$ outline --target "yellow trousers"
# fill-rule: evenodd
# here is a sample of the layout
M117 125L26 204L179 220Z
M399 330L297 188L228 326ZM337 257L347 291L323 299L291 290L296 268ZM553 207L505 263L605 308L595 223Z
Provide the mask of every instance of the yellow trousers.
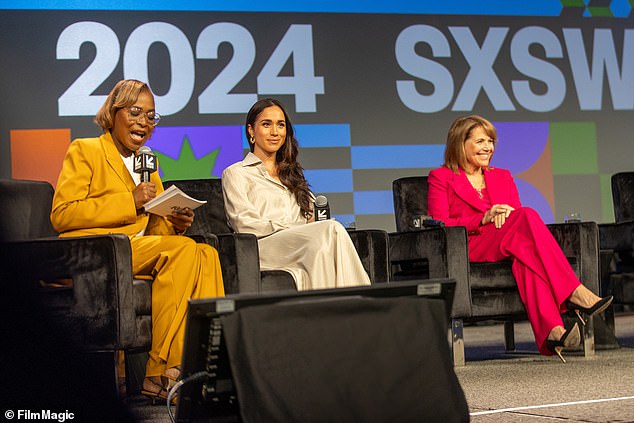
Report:
M194 298L218 297L224 295L224 288L218 254L214 248L205 244L198 244L190 238L182 236L157 236L151 235L131 238L132 256L132 270L135 275L149 275L153 277L152 288L152 344L146 369L146 377L163 375L167 369L181 365L188 300Z

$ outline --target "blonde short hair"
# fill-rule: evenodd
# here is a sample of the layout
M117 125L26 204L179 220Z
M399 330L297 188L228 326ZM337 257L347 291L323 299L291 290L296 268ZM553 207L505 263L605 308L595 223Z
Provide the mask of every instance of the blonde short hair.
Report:
M136 80L130 79L119 81L110 92L105 102L96 114L95 121L105 132L112 129L116 113L120 109L132 106L138 99L141 92L147 92L153 96L152 91L146 83Z

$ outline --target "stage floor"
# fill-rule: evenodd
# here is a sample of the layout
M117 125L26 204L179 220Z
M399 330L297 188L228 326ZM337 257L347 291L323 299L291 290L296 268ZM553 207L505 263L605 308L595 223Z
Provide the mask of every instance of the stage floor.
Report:
M608 350L597 350L593 358L586 359L579 353L563 353L568 363L562 364L556 356L544 357L537 354L529 324L524 321L515 325L516 345L519 353L507 354L504 350L503 324L494 324L465 327L464 336L465 340L466 366L455 369L468 401L472 423L503 422L532 423L546 419L570 422L634 422L634 313L622 313L616 315L616 332L621 348ZM151 406L143 397L134 397L127 402L141 423L151 422L170 423L166 406Z

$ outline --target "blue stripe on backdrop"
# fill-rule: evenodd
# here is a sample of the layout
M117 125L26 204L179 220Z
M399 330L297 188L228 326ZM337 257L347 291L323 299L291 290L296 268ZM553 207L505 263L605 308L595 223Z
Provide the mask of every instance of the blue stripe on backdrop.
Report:
M353 180L352 169L332 169L316 170L304 170L304 174L311 188L311 191L316 194L323 193L328 193L349 192L353 191Z
M393 202L393 195L392 191L358 191L353 193L354 209L356 215L381 214L389 214L394 213Z
M400 145L378 146L351 146L351 160L353 169L379 169L402 168L432 168L439 167L443 163L445 144L431 144L427 145Z
M475 15L530 16L559 16L562 8L560 0L532 0L528 2L521 2L505 0L483 0L479 1L467 0L403 0L395 2L388 2L381 0L332 0L312 1L280 0L276 2L265 2L250 0L187 0L189 1L157 0L150 2L138 2L110 0L0 0L0 9L71 10L107 10L204 11L253 12L313 12L336 13L383 13L416 14Z
M295 135L298 140L299 145L303 148L322 147L347 147L351 145L350 128L350 124L299 124L294 125Z

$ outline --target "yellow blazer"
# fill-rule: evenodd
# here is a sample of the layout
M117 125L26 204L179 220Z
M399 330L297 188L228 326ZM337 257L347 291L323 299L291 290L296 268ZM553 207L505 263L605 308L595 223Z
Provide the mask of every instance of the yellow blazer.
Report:
M122 233L132 237L144 229L146 235L173 235L175 231L171 223L161 216L136 212L132 191L136 186L115 145L110 132L106 132L98 138L75 139L70 145L66 154L56 188L50 217L54 228L63 236L74 236ZM153 172L149 179L157 186L157 194L164 190L158 172Z

